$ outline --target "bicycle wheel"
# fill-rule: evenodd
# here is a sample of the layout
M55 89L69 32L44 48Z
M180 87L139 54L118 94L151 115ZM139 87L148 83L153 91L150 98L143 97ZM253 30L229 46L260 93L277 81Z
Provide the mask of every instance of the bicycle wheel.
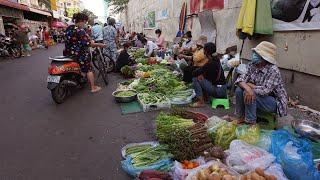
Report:
M105 63L106 62L102 60L104 59L98 58L97 63L98 61L98 67L99 73L98 78L101 74L101 76L106 86L107 84L108 86L108 75Z
M111 59L113 58L108 57L110 56L104 55L104 60L106 65L107 73L110 73L114 71L115 67L115 62Z

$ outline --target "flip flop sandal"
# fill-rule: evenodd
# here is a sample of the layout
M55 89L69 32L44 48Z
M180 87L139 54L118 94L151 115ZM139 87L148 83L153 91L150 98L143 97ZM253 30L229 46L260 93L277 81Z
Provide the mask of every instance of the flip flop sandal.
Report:
M201 108L205 106L205 104L200 104L197 102L193 103L190 105L190 107L195 108Z
M94 90L91 90L91 93L95 93L101 90L101 87L97 86Z

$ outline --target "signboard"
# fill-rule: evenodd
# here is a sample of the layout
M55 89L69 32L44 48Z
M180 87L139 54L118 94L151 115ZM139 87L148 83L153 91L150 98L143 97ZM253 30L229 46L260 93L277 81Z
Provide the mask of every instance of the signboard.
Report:
M271 0L271 9L274 22L274 31L280 31L303 30L320 30L320 0Z
M148 13L147 14L144 19L144 28L146 29L150 28L154 28L156 27L155 20L155 11L152 11Z

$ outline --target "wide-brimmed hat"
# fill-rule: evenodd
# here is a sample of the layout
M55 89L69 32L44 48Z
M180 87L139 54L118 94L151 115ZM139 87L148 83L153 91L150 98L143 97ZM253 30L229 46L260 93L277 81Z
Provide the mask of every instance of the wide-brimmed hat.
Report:
M207 37L203 35L201 35L196 42L196 46L197 45L204 47L204 44L208 43L207 42Z
M272 64L277 64L276 57L276 52L277 48L276 45L273 44L269 42L265 41L263 41L254 48L252 50L259 54L262 58Z

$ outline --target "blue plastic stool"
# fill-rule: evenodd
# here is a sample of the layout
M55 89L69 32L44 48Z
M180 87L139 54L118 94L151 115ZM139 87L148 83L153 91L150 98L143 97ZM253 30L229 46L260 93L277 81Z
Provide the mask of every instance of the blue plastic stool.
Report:
M223 106L225 110L226 109L230 109L230 102L228 97L224 99L216 98L212 98L212 103L211 105L213 109L215 109L219 106Z

